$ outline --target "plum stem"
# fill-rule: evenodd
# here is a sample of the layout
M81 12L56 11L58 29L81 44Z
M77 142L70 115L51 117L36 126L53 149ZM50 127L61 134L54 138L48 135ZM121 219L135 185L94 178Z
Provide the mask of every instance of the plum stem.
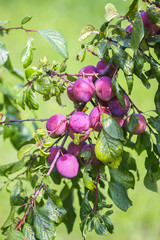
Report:
M100 178L100 166L101 162L100 164L99 162L98 167L99 165L97 178L96 187L96 195L95 200L94 207L93 211L94 209L95 214L97 214L97 210L98 196L98 186Z

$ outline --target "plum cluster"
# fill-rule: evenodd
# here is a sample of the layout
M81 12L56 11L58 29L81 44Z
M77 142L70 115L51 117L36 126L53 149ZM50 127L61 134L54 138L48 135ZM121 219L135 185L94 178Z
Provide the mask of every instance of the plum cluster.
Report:
M100 163L96 156L94 151L95 145L90 142L87 145L86 141L89 137L91 132L94 131L99 133L103 129L102 120L102 113L108 114L117 121L120 126L126 129L129 133L138 135L143 133L146 128L146 118L140 113L136 114L137 124L135 127L129 128L130 118L132 114L128 115L131 103L129 98L124 92L124 97L125 109L121 105L116 94L112 88L112 78L117 76L118 68L113 62L112 67L102 59L97 63L96 67L92 65L87 65L80 70L78 79L74 82L70 83L67 89L67 94L69 99L80 106L80 103L85 104L91 100L93 106L94 106L89 115L82 111L75 111L71 116L67 118L61 114L57 114L49 118L47 122L46 127L51 137L55 138L60 136L67 131L72 141L68 144L68 149L62 148L60 155L56 163L57 170L63 177L70 178L77 176L81 164L89 164L89 162L93 168ZM147 16L145 11L141 15L144 25L144 27L150 29L150 35L155 34L158 30L157 26L151 23ZM51 146L50 150L50 154L48 158L49 163L52 163L60 147ZM129 25L126 29L127 32L131 32L133 26ZM74 142L76 136L78 136L78 141L77 146ZM96 101L92 101L94 97Z

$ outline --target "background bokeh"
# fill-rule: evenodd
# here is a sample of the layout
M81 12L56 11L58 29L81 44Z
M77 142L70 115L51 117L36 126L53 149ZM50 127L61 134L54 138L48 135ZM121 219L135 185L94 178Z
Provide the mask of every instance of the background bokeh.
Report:
M90 54L86 58L85 62L80 63L75 60L76 54L80 49L80 44L78 38L82 28L87 24L91 24L98 28L105 21L104 16L104 5L111 2L117 7L118 11L121 15L125 14L131 1L103 0L79 0L81 1L72 0L0 0L0 20L9 20L7 27L14 27L19 26L22 19L26 16L33 16L32 21L25 26L29 29L55 29L61 32L67 41L69 51L68 72L77 73L79 69L87 64L91 64L95 65L98 59ZM143 179L145 174L144 165L145 153L140 157L134 153L140 173L140 181L135 184L135 189L129 191L129 195L133 202L133 206L125 213L115 207L113 216L111 218L115 225L115 233L106 237L98 237L94 232L88 235L88 240L102 239L117 240L152 240L160 240L160 207L159 194L148 191L143 184ZM8 36L6 34L4 41L10 52L11 59L15 68L23 69L20 60L21 51L27 41L27 35L21 30L11 31ZM150 90L146 90L138 79L135 78L135 85L131 97L137 106L143 111L147 111L154 108L153 98L157 85L154 79ZM33 33L35 51L33 65L37 66L39 59L45 56L50 60L57 60L61 61L62 59L42 37L37 33ZM40 108L36 113L39 118L46 118L56 113L69 113L73 106L64 95L63 100L68 107L63 109L58 106L54 99L48 102L43 102L41 97L39 97L40 104ZM17 160L16 152L8 140L4 142L1 136L0 141L0 163L4 164ZM73 232L68 236L65 226L61 225L57 228L57 240L64 240L82 239L79 229L79 219L77 219ZM9 195L4 189L0 193L0 225L2 225L9 213ZM10 84L14 86L15 82L19 83L14 77L4 71L1 76L7 80ZM29 111L25 112L21 111L24 118L33 117L33 113ZM119 73L119 81L123 84L124 80L123 75ZM5 238L0 233L0 240ZM38 125L43 127L44 123ZM75 200L75 207L78 205ZM107 202L112 202L109 198ZM32 125L28 124L29 128ZM1 177L0 182L3 180Z

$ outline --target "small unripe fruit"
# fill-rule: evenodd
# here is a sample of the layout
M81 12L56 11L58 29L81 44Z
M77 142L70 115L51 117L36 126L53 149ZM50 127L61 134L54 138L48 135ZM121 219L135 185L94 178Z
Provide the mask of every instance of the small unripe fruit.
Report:
M82 133L86 131L90 128L91 125L89 116L86 113L82 112L78 112L74 113L70 118L69 121L69 125L72 129L73 131L78 133Z
M105 76L103 77L102 77L95 82L95 88L96 94L100 99L104 101L108 101L113 98L115 94L113 90L112 89L111 80L112 79L106 76Z
M48 160L50 164L52 163L60 147L58 146L52 146L49 151L50 153L49 157L48 155ZM63 154L67 154L67 150L64 148L62 148L60 154L61 157Z
M97 70L95 66L91 65L88 65L84 67L79 71L79 74L83 74L84 73L85 78L86 78L92 81L92 82L96 82L94 81L98 78L97 77L93 75L94 76L85 76L85 74L97 74Z
M75 98L79 101L83 102L87 102L91 100L93 98L94 94L94 85L92 81L86 78L82 79L84 78L81 77L77 79L74 84L73 89L73 93Z
M73 141L71 141L68 146L68 154L73 154L71 155L77 156L81 150L86 144L85 142L81 142L79 145L75 145Z
M76 103L80 103L79 102L75 97L73 93L73 85L75 85L71 83L71 85L70 83L67 89L67 94L70 100Z
M46 124L46 128L49 132L53 132L51 136L52 137L56 137L64 133L67 129L68 124L66 120L65 121L65 116L64 116L60 114L55 114L57 115L54 115L48 119Z
M109 109L114 116L118 116L119 117L127 114L128 111L130 106L130 101L127 95L125 93L124 96L125 104L126 108L125 109L121 106L117 97L116 95L108 104L109 108Z
M72 178L76 176L77 176L79 169L79 165L78 161L76 157L70 154L65 154L58 159L56 164L57 170L62 176L68 178Z
M138 124L131 133L137 135L139 135L145 132L146 126L146 121L145 117L141 114L137 114L138 120ZM128 131L130 132L128 129L129 120L131 115L129 115L126 120L125 122L125 126L127 130Z
M91 125L91 126L95 131L100 132L103 126L102 125L102 115L101 117L102 113L103 113L107 114L111 116L111 114L110 110L105 107L94 107L91 112L89 116L90 117Z

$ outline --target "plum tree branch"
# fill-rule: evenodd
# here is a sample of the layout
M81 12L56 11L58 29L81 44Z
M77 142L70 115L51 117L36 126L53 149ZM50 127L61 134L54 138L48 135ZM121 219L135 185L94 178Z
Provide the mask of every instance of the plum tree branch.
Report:
M20 123L30 121L39 121L44 122L42 121L46 121L49 119L37 119L33 118L31 119L24 119L20 120L22 119L18 120L20 119L9 120L5 120L1 122L0 123L0 124L4 124L5 122L5 125L11 125L9 124L18 122Z

